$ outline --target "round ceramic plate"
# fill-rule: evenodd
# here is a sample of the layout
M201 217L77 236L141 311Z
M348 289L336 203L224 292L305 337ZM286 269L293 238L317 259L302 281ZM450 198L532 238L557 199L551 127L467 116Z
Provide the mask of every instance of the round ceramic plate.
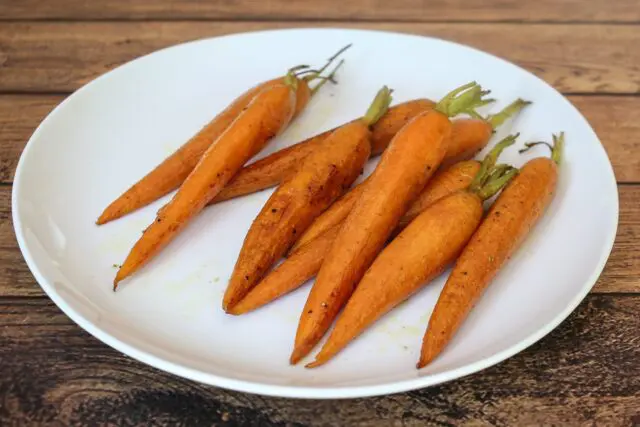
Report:
M440 40L392 33L330 29L306 29L250 33L192 42L153 53L111 71L76 92L55 109L35 131L19 161L13 189L13 218L19 245L31 270L46 293L71 319L103 342L145 363L195 381L247 392L292 397L329 398L377 395L425 387L475 372L511 357L544 336L570 314L594 284L602 270L615 238L618 213L617 189L612 169L603 147L585 119L563 96L533 75L505 61L470 48ZM566 150L556 197L542 220L488 289L448 348L434 363L419 371L415 368L424 329L445 278L439 278L372 327L330 363L313 371L288 363L298 319L310 285L254 313L234 318L221 311L221 298L248 227L270 194L270 190L208 208L162 253L114 294L111 284L118 265L166 199L108 225L96 226L93 222L105 206L181 144L240 93L256 83L282 74L287 68L300 63L321 64L332 52L351 42L337 86L328 85L313 99L303 115L260 156L361 115L378 89L385 84L393 88L396 102L422 97L437 99L451 89L474 79L491 90L499 102L483 112L495 111L519 96L535 103L497 133L492 142L511 132L520 131L520 141L550 139L552 132L566 131ZM530 157L549 154L541 147L523 157L513 148L502 159L519 166Z

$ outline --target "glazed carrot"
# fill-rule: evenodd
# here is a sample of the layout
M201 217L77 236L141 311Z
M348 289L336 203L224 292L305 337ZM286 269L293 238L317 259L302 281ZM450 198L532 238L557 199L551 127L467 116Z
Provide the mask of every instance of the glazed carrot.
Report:
M317 274L325 257L328 252L340 229L341 224L337 224L312 240L291 253L288 258L271 272L229 312L239 315L256 309L298 288ZM437 201L458 191L466 189L480 169L480 162L475 160L468 160L456 164L436 173L428 183L423 191L403 216L392 235L397 234L419 214ZM502 145L498 144L490 153L494 153ZM344 197L356 192L352 191Z
M370 154L371 146L371 126L384 114L391 100L390 90L386 87L380 90L367 112L362 118L336 130L324 141L323 145L307 156L296 173L282 184L278 188L268 200L248 231L223 299L223 307L227 312L252 289L272 266L289 248L296 238L296 232L303 232L310 223L352 184L359 175Z
M451 92L430 111L418 115L397 133L391 142L352 211L347 217L321 267L301 315L296 335L295 344L290 362L295 363L305 356L322 337L385 242L412 201L421 192L429 178L444 158L452 125L449 118L462 113L476 113L473 109L486 103L482 96L486 94L477 84L471 83Z
M529 161L522 167L518 176L507 186L494 203L485 219L474 234L458 259L439 297L431 316L423 340L418 368L424 367L440 354L452 338L488 285L535 225L551 201L555 191L561 152L565 137L561 133L554 141L552 159L538 158Z
M401 219L398 228L400 232L403 229L429 206L446 196L467 188L471 183L474 177L478 172L480 168L480 162L476 160L465 160L457 163L435 174L423 191L413 203Z
M118 272L114 281L114 291L119 282L136 271L170 242L192 218L200 212L205 206L224 186L248 159L260 150L275 136L285 129L292 117L295 110L296 96L296 78L291 78L285 83L273 85L256 95L246 108L207 150L191 173L171 200L158 213L155 220L144 232L129 254Z
M224 131L236 118L259 92L283 81L283 76L262 83L250 89L235 100L176 151L114 201L105 209L96 222L99 225L116 219L143 207L176 189L180 186L195 167L206 150ZM307 105L313 90L308 85L314 78L329 79L333 76L319 77L321 72L338 56L350 46L346 46L330 59L325 66L315 74L309 75L303 78L297 78L296 105L294 116L299 114ZM291 69L289 73L302 72L307 66L299 66Z
M476 176L485 184L473 190L458 191L441 199L426 209L397 236L378 256L363 277L339 318L333 331L313 362L306 367L317 367L327 362L378 319L426 285L437 276L441 274L448 265L453 262L479 225L483 214L483 200L492 197L517 173L517 169L501 166L494 170L491 165L504 148L514 143L516 137L508 137L496 146L492 156L488 156L483 163L491 168L480 168Z
M335 226L308 244L303 246L293 253L282 263L273 270L261 281L242 299L227 312L234 315L240 315L257 309L298 288L317 274L327 253L330 249L341 228Z
M292 174L306 156L317 148L323 142L325 138L340 127L327 131L276 152L241 169L238 173L227 185L211 203L211 204L260 191L277 185ZM416 115L430 109L435 105L432 101L425 99L418 99L405 102L389 108L387 112L371 129L372 156L380 154L388 144L395 133ZM340 126L348 126L351 122Z
M332 205L316 219L295 243L291 249L291 253L308 244L331 229L340 227L353 208L365 189L369 179L368 178L352 188Z
M509 118L515 115L531 102L517 99L497 114L488 116L487 119L460 119L454 121L450 138L448 142L447 153L440 168L471 158L487 144L495 130ZM366 180L346 194L321 215L314 222L293 246L292 251L309 242L330 228L342 222L353 208L367 181Z

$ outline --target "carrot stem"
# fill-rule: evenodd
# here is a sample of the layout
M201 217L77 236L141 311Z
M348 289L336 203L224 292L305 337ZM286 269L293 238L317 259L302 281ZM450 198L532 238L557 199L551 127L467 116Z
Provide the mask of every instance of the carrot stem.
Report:
M387 111L389 106L392 101L392 97L391 95L393 91L386 86L383 86L378 92L376 96L363 117L363 121L369 126L374 125Z
M284 78L284 81L285 85L289 86L293 91L297 91L298 85L298 80L295 74L291 72L288 72Z
M503 188L519 173L519 169L506 165L498 165L490 175L486 183L476 193L482 200L486 200L492 197L496 194ZM507 168L498 171L499 166L507 166Z
M554 162L558 165L562 163L564 147L564 140L565 142L564 132L562 132L558 135L554 135L552 136L554 144L552 151L551 157Z
M539 145L545 145L550 149L551 153L551 158L556 164L560 165L562 161L563 155L562 153L564 149L564 132L559 133L561 134L552 134L553 144L549 144L549 143L545 141L541 141L531 142L525 143L525 148L519 150L519 153L523 153L529 151L533 147Z
M498 164L493 168L486 181L488 182L501 176L505 173L512 168L512 166L507 164Z
M343 47L330 57L322 68L316 72L316 76L309 79L309 81L312 80L324 72L330 65L334 61L343 53L347 50L353 45L351 43Z
M507 136L496 144L494 148L488 153L482 161L480 169L469 186L469 190L475 192L479 192L480 190L485 184L496 164L498 158L504 149L514 144L520 133L515 133L517 134Z
M487 116L486 120L494 130L500 126L508 119L512 117L519 112L526 106L531 104L533 102L527 101L519 98L507 106L502 110L496 114Z
M291 73L298 74L297 72L301 70L304 70L309 68L309 65L307 65L301 64L303 65L298 65L290 68L288 69L287 74ZM304 71L300 72L302 73L306 72Z
M470 82L450 92L437 103L434 109L449 117L453 117L463 113L475 118L480 118L482 117L474 110L494 100L482 98L491 92L482 90L482 87L475 82Z
M311 95L313 96L327 81L331 81L332 83L337 84L337 82L335 79L335 75L340 67L344 64L344 60L341 60L331 72L328 76L320 76L318 75L307 81L310 81L316 79L321 79L321 82L317 84L314 88L311 89Z

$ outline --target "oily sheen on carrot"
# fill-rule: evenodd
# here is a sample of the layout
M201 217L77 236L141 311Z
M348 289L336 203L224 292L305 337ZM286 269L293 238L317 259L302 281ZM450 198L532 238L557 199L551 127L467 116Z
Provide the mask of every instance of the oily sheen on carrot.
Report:
M307 156L295 174L281 185L269 199L253 223L247 234L223 299L223 308L227 311L245 296L262 278L264 274L289 248L297 236L296 232L301 232L325 209L350 186L359 175L370 154L371 147L370 128L386 110L391 100L389 88L384 87L378 94L364 117L336 130L324 141L323 145Z
M482 202L496 193L517 173L515 169L505 165L494 167L500 152L515 141L515 137L509 137L499 143L485 159L473 179L482 185L453 193L432 204L416 217L379 255L367 271L338 319L336 326L314 361L306 367L314 367L324 364L378 319L426 285L443 271L456 258L476 229L482 219L483 209Z
M397 133L385 151L367 186L341 228L319 271L300 318L290 362L295 364L314 347L326 332L338 313L352 293L354 288L385 242L412 201L421 192L431 175L440 164L446 152L446 143L451 132L451 123L449 118L486 102L481 98L485 93L476 83L463 86L449 94L430 111L418 115Z
M439 297L431 316L423 340L420 358L417 367L421 368L433 361L443 350L451 340L483 292L540 218L553 198L558 175L559 154L563 144L563 135L560 135L554 147L555 161L547 158L536 158L526 163L521 169L519 174L500 195L458 259Z
M332 133L340 127L338 127L307 139L291 146L278 151L241 169L237 174L211 203L215 203L263 190L277 185L292 174L307 155L313 151ZM380 154L386 147L397 131L418 114L433 108L435 103L426 99L415 99L389 108L387 112L377 123L372 126L371 132L372 156ZM348 127L353 121L342 125Z
M337 235L340 229L339 223L290 254L288 258L271 272L230 311L231 314L242 314L256 309L298 288L317 274L325 257ZM480 162L473 160L458 163L435 174L420 195L401 219L394 233L398 233L419 214L432 204L443 198L460 190L466 189L480 168ZM345 197L355 192L351 191Z
M447 153L442 163L441 168L470 158L485 147L494 131L505 121L519 112L531 102L517 99L495 115L491 115L485 120L464 118L453 121L451 136L447 144ZM330 228L342 222L350 212L362 191L363 186L367 183L366 179L347 193L320 216L314 222L293 246L292 251L309 242Z
M139 269L171 241L190 220L202 210L205 206L224 186L249 158L253 156L286 127L294 114L296 101L295 83L291 85L283 83L269 87L256 95L246 108L206 151L197 165L168 204L159 211L155 220L144 232L129 254L118 272L114 281L114 290L119 282Z

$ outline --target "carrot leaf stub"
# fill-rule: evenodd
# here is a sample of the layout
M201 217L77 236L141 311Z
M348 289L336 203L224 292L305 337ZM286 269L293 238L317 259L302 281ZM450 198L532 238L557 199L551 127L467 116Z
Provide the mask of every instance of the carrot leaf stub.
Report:
M470 82L450 92L437 103L434 109L450 118L454 117L460 114L466 114L474 118L483 119L476 111L477 108L486 105L495 101L494 99L489 99L483 98L490 93L490 91L481 89L483 88L475 82Z

